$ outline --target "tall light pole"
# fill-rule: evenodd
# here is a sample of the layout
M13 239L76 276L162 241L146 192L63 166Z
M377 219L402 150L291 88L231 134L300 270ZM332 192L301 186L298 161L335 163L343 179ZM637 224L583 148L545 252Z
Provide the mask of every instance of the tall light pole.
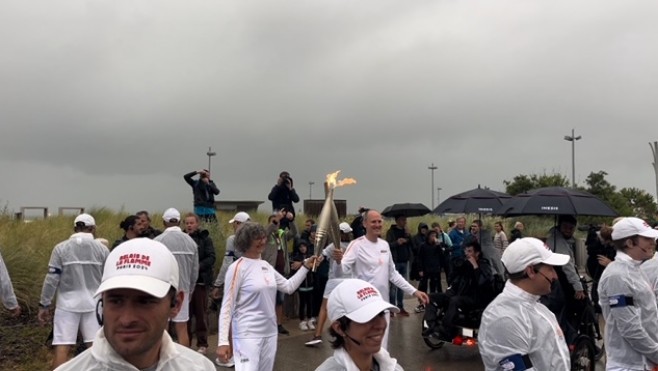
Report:
M572 143L572 188L575 188L575 143L576 141L581 139L583 137L579 136L575 137L575 131L573 128L572 131L571 136L566 136L565 135L564 140L569 141Z
M216 156L216 152L214 152L210 149L212 148L210 146L207 153L208 159L208 169L207 169L209 173L212 173L211 168L211 157Z
M440 203L440 192L442 189L443 188L439 187L437 189L437 207Z
M309 199L312 199L312 188L315 183L312 181L310 181L308 182L309 186Z
M434 171L439 168L433 164L435 163L432 163L428 168L431 172L431 210L434 210Z
M656 195L658 200L658 141L654 141L653 144L649 143L650 146L652 151L653 157L653 161L652 166L653 164L656 180Z

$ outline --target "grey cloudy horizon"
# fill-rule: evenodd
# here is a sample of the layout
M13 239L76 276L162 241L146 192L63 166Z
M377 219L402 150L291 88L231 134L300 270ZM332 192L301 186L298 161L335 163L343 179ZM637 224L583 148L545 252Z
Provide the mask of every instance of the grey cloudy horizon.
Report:
M319 197L325 174L338 170L359 183L336 191L336 199L347 199L349 213L362 204L379 209L396 202L419 202L432 206L429 164L436 164L435 188L441 187L441 199L480 185L504 192L504 182L520 174L560 173L571 179L571 144L562 139L574 129L582 138L576 145L576 182L582 185L589 172L603 170L615 187L637 187L655 195L655 180L649 143L658 140L655 130L658 48L656 43L658 4L650 1L627 2L429 1L348 1L278 2L69 1L65 3L11 1L0 2L0 43L3 49L0 65L3 134L0 138L0 202L16 212L21 206L76 206L161 211L171 206L190 211L193 195L181 176L187 172L207 167L207 147L218 153L212 162L213 177L222 191L217 200L261 200L260 211L270 211L267 195L281 170L290 171L301 199L307 198L312 180L314 199Z

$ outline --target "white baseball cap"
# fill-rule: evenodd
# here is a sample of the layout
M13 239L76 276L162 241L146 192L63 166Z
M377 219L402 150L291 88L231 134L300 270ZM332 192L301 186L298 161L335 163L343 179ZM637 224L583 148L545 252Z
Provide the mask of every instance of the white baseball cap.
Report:
M95 294L97 296L108 290L119 289L133 289L141 291L158 298L162 298L166 296L172 286L177 290L179 283L179 269L178 264L170 250L162 243L146 238L135 238L122 243L110 252L106 260L101 283Z
M521 272L527 267L542 263L553 266L562 266L568 263L570 259L569 255L553 253L547 245L539 239L530 237L517 239L508 246L503 253L501 260L508 272L512 274Z
M344 279L331 293L328 299L328 315L331 322L335 321L344 316L358 323L367 323L384 310L389 310L395 313L399 312L398 308L390 303L382 297L379 291L372 285L365 281L358 279Z
M177 209L173 208L169 208L164 212L163 216L163 220L167 222L176 222L180 221L180 213Z
M87 227L94 226L96 225L95 220L91 215L84 213L77 216L74 221L74 226L78 226L78 223L82 223Z
M340 231L343 233L347 233L345 234L352 232L353 230L349 224L345 222L341 222L339 225Z
M656 239L658 236L658 231L650 227L644 220L634 217L625 217L616 222L613 226L612 237L613 241L619 240L637 235L644 237Z
M229 220L229 224L233 224L235 222L244 223L250 220L250 217L248 213L244 212L237 212L231 220Z

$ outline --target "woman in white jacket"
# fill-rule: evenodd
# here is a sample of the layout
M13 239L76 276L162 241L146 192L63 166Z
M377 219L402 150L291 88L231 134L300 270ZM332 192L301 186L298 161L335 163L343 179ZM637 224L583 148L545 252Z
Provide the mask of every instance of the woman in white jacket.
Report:
M266 246L267 236L266 229L257 223L247 222L237 231L235 238L235 250L242 252L242 257L234 262L227 270L222 305L219 317L219 335L217 353L218 361L227 363L234 353L236 371L247 370L257 370L268 371L273 370L277 347L277 325L275 309L275 298L277 290L289 294L293 294L304 280L316 256L306 259L295 275L288 280L280 274L266 261L261 259L261 255ZM229 333L232 334L232 342L229 341Z
M402 367L389 354L382 346L384 335L387 325L385 315L387 311L399 312L398 308L383 299L379 291L372 285L365 281L358 279L346 279L332 291L328 301L328 307L329 317L332 322L329 330L331 335L336 339L332 342L332 346L335 350L333 355L323 362L315 371L368 371L372 370L387 371L403 371Z

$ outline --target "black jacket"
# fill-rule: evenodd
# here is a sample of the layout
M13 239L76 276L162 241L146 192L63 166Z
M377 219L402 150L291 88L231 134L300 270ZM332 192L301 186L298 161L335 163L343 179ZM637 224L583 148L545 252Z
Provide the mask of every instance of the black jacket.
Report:
M202 283L208 286L212 284L213 280L213 269L216 258L213 242L207 230L198 230L189 236L197 243L199 260L199 273L197 283Z
M427 243L422 244L419 250L417 257L418 266L418 270L423 272L425 274L440 273L442 259L444 250L438 243L434 245Z
M272 189L268 196L268 200L272 201L272 206L273 210L279 210L283 208L292 213L295 214L295 209L292 203L297 203L300 199L296 192L294 188L292 189L288 189L287 186L282 184L283 185L275 185Z
M475 299L478 305L483 307L487 305L495 296L493 270L488 260L481 257L478 260L478 268L474 269L472 264L466 259L460 261L454 269L454 278L448 290L454 295L468 296Z
M191 179L198 173L194 171L184 175L185 181L193 188L194 206L214 208L214 196L219 195L220 191L213 181L211 179L207 184L199 179Z
M404 263L409 261L412 255L412 244L411 235L403 229L397 227L397 225L392 225L388 231L386 235L386 239L389 243L392 256L395 263ZM397 239L399 238L406 238L408 241L402 245L398 244Z

